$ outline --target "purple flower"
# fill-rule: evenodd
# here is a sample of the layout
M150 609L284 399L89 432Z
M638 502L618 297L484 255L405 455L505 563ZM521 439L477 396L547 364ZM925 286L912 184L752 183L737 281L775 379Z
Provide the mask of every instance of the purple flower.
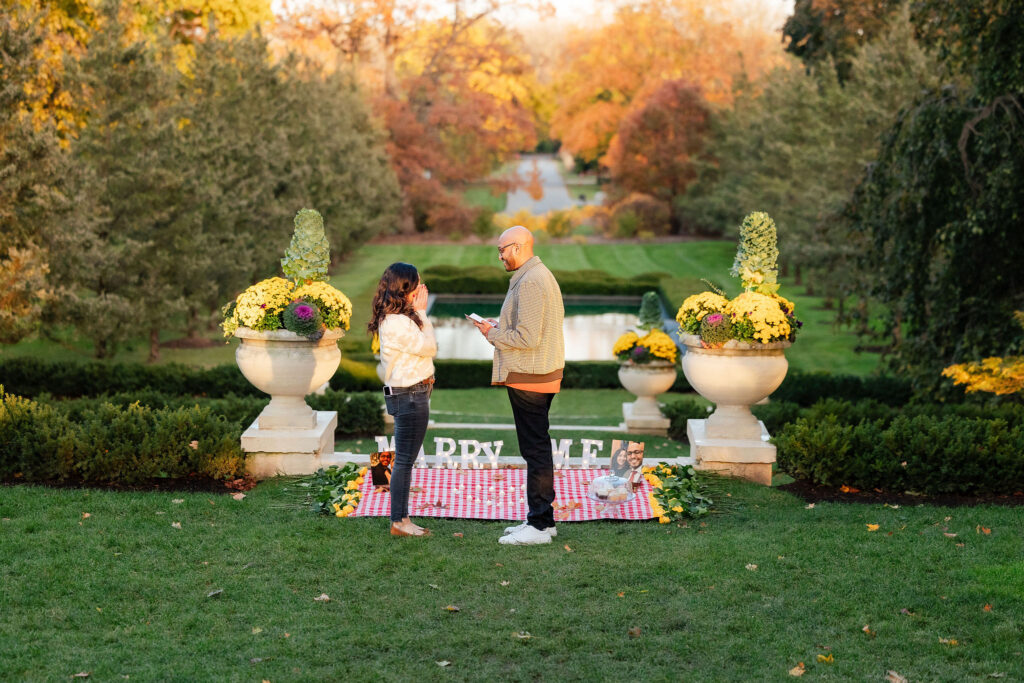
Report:
M635 357L640 358L646 353L646 348L641 346L636 346L632 352Z
M306 304L297 305L294 310L295 317L305 320L309 320L315 317L315 312L313 308Z
M720 313L715 313L707 316L706 319L707 323L712 325L716 325L722 322L724 316Z

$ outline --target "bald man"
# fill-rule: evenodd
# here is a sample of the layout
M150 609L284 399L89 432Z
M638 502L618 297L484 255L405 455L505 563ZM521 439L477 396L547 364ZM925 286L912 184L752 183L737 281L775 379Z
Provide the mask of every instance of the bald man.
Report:
M534 253L532 233L523 226L514 226L502 233L498 240L498 256L507 271L513 273L499 319L474 323L495 350L492 371L492 385L505 386L513 412L520 452L527 464L527 519L522 524L507 528L498 543L516 545L548 544L556 534L552 504L555 498L553 480L554 471L549 430L549 411L554 395L559 392L564 367L563 306L561 291L553 275Z

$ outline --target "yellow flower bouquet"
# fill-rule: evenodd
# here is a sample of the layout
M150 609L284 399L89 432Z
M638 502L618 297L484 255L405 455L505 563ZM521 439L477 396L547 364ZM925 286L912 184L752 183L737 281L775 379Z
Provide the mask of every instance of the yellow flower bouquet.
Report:
M732 342L755 344L788 343L794 341L796 332L803 325L795 316L795 304L778 294L776 230L774 222L765 212L755 212L748 215L741 226L741 239L731 273L740 278L745 291L730 301L719 291L707 291L687 297L679 308L676 317L682 332L699 337L701 345L708 348L720 348Z
M620 361L628 361L640 364L661 360L675 363L678 353L676 345L669 335L660 329L653 329L643 336L631 331L627 332L618 338L613 347L613 352Z

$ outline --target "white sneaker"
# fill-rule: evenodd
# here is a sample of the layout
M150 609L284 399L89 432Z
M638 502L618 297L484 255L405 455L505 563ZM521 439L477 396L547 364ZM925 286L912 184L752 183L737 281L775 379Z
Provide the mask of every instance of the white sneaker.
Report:
M529 525L526 521L518 525L506 527L503 533L505 535L510 534L522 529ZM544 530L547 533L553 538L557 536L557 530L555 526L551 526Z
M531 545L546 544L551 542L551 535L545 531L538 530L531 526L527 525L526 526L499 538L499 543L509 545Z

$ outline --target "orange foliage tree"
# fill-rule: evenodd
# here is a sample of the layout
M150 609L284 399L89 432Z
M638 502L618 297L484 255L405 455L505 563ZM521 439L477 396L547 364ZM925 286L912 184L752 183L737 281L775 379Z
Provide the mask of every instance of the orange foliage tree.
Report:
M682 79L664 81L642 108L634 109L628 113L620 126L608 156L612 178L619 187L627 191L650 194L665 203L669 209L671 231L678 234L682 227L676 211L671 210L674 200L685 192L687 186L696 176L694 160L703 148L708 126L709 112L699 88Z
M595 29L577 32L569 41L560 74L554 85L559 107L552 120L552 130L568 151L585 163L608 163L606 156L622 121L631 110L642 108L664 81L684 78L698 86L710 103L729 103L736 76L755 77L783 61L783 50L777 38L768 29L740 14L738 6L731 10L725 6L711 7L699 0L645 0L619 9L610 23Z
M449 17L439 18L426 4L410 0L343 0L328 8L304 9L284 17L273 31L281 46L296 47L318 60L326 69L353 68L373 100L375 109L387 130L389 155L402 187L408 217L418 230L466 231L477 211L465 207L453 189L484 178L520 150L535 146L539 92L531 64L518 47L515 34L492 18L500 3L496 0L453 0Z

